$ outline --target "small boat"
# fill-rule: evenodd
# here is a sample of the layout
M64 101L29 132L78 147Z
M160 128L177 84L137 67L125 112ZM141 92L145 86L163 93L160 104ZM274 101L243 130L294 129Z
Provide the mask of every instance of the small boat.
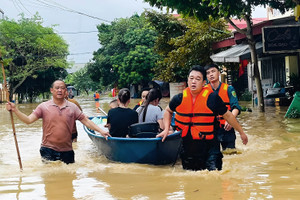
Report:
M112 137L108 137L108 140L99 134L97 134L93 131L84 126L84 129L97 148L100 153L106 156L107 159L114 161L125 163L139 163L143 164L164 165L174 163L176 162L180 150L181 142L181 132L175 132L169 135L163 143L161 138L132 138ZM95 117L89 118L102 128L106 122L106 116Z

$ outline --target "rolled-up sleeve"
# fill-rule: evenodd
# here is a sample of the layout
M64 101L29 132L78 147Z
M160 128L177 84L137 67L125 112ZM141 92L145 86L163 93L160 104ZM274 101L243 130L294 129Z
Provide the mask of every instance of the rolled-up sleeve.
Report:
M228 95L230 102L231 112L234 109L238 109L240 113L241 108L239 104L238 103L238 99L235 91L233 87L231 86L229 86L228 89Z

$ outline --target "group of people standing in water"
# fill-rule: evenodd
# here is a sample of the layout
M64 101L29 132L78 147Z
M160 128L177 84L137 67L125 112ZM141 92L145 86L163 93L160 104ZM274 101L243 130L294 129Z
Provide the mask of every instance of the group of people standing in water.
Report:
M188 87L181 93L174 96L164 111L159 106L159 102L162 96L159 90L154 88L149 90L142 90L142 100L133 110L128 107L130 100L130 93L128 89L121 89L118 96L118 101L119 107L109 111L108 116L108 124L111 126L110 133L113 137L128 137L129 128L132 124L148 122L157 122L161 131L156 137L162 137L162 142L174 130L182 131L182 147L180 155L183 168L189 170L222 170L222 160L223 156L221 150L234 149L236 137L234 127L240 134L243 144L247 144L248 140L247 136L235 118L240 112L241 109L238 103L235 91L233 87L219 81L220 71L218 65L211 64L204 67L196 65L190 69L188 77ZM175 127L170 126L173 115L175 112ZM205 83L208 79L208 84Z
M241 137L243 144L247 144L248 140L247 136L238 122L236 118L240 111L234 89L226 84L219 82L219 69L217 65L207 65L206 68L196 65L190 69L188 76L188 87L181 93L174 96L170 101L169 105L163 110L159 105L162 95L159 89L151 88L153 89L143 91L141 96L146 98L134 109L130 109L128 106L130 102L130 91L126 88L121 89L118 94L118 98L111 102L107 120L109 132L103 130L86 117L79 108L74 104L65 99L67 92L65 83L60 80L55 81L50 88L52 95L52 99L39 105L29 116L18 110L15 104L8 102L7 106L7 110L14 112L19 119L28 124L32 123L40 118L43 118L43 137L40 152L43 159L53 161L60 160L68 164L74 162L74 152L72 148L72 133L75 121L76 119L80 121L89 128L98 132L105 137L124 137L128 136L129 126L137 123L152 122L157 123L161 132L155 137L161 137L163 142L174 129L182 132L182 148L180 154L183 168L189 170L222 170L222 154L220 146L221 142L223 150L227 148L235 148L235 132L232 127L238 131ZM173 114L175 112L175 127L170 127ZM206 87L206 78L210 82Z

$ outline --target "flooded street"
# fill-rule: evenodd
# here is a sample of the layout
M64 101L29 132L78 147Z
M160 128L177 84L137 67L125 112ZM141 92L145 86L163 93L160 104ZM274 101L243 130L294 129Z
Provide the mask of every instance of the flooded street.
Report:
M238 134L237 137L237 148L242 154L224 155L223 162L223 170L210 172L206 171L184 171L179 160L175 165L157 166L137 164L123 164L110 161L99 155L95 146L84 131L81 122L76 122L79 134L77 143L73 143L75 154L75 163L68 165L58 162L42 164L39 151L42 134L42 124L41 119L30 125L26 125L15 117L15 125L23 167L23 171L20 173L9 113L5 109L4 103L0 105L0 200L58 200L62 199L73 200L124 199L142 200L151 199L219 199L227 200L260 199L299 199L300 187L300 119L283 119L288 107L266 107L266 113L259 113L254 107L253 112L242 112L238 119L249 138L248 146L243 145ZM76 98L80 104L85 114L89 116L96 116L102 114L96 111L92 96ZM28 115L38 104L19 104L19 109ZM107 113L110 97L100 97L100 105ZM170 99L162 99L161 105L164 109ZM251 103L240 102L242 106L251 107ZM131 101L131 109L140 99Z

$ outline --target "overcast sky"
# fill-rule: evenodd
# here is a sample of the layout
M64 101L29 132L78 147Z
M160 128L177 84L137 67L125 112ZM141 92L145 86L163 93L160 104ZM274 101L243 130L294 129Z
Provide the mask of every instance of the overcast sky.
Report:
M59 0L1 0L0 9L4 12L4 16L18 21L20 13L24 13L26 17L32 17L37 11L44 21L43 25L46 26L58 25L53 29L64 38L69 45L70 56L68 56L68 60L77 63L86 63L92 59L92 53L100 48L97 36L97 30L96 26L102 23L108 23L118 18L124 18L129 17L136 13L141 14L146 9L156 9L151 7L150 7L148 3L144 3L143 0ZM263 9L257 9L254 13L254 17L266 17L266 11Z

